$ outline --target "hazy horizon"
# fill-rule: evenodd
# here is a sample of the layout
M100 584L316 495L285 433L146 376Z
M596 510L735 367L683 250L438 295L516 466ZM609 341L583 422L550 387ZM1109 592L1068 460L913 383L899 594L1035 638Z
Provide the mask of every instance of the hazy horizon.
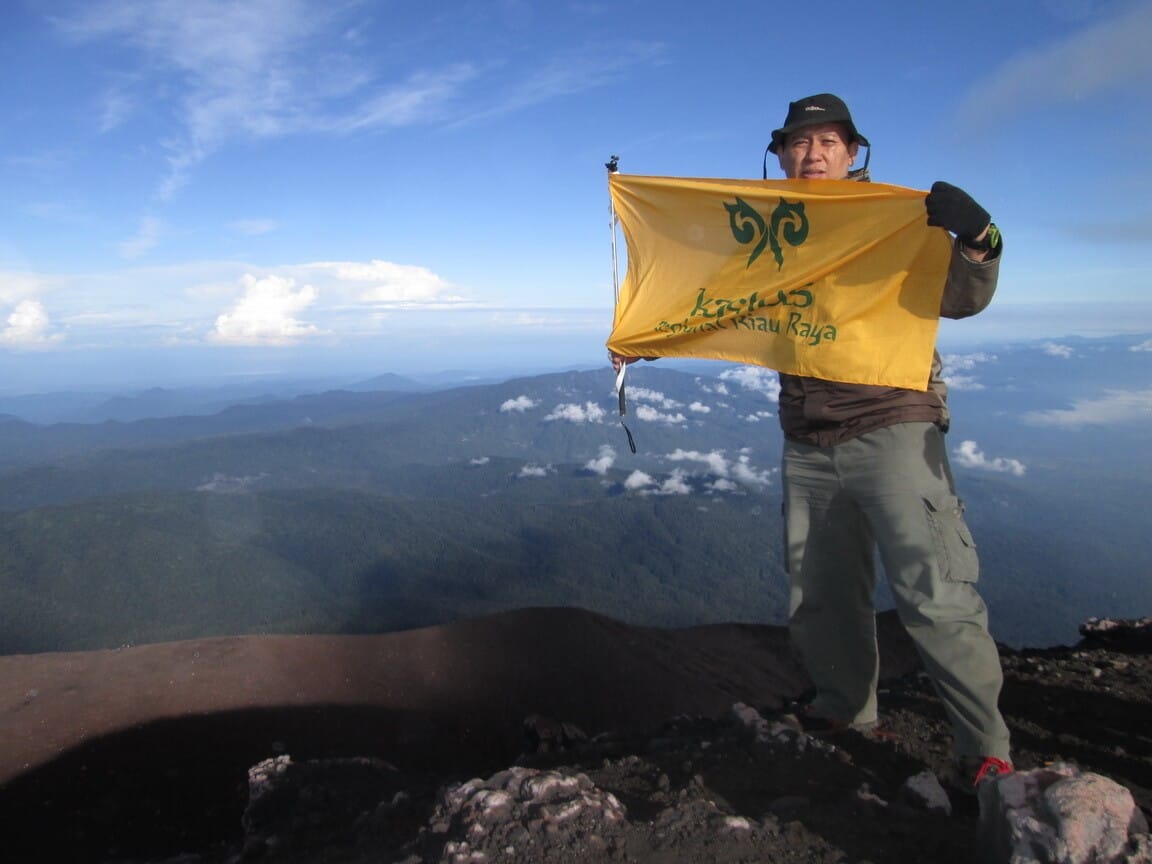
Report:
M0 352L0 394L9 396L61 391L115 391L157 387L203 386L223 381L255 378L327 381L363 379L390 373L425 381L449 374L453 379L507 377L578 368L608 367L603 341L607 336L609 310L601 311L604 327L598 332L520 331L514 341L479 330L457 332L448 346L411 345L397 350L396 340L383 339L371 344L318 344L272 347L234 346L197 346L97 348L76 347ZM942 320L938 342L939 351L973 350L990 345L1066 339L1102 339L1115 336L1152 334L1152 304L1051 304L1043 305L994 303L984 314L960 321Z

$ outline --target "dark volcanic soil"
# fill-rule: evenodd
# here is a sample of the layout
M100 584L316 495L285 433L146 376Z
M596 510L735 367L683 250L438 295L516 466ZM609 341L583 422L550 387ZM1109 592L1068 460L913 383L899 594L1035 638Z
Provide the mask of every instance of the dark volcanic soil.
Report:
M269 708L181 717L102 737L0 788L0 842L8 860L131 861L407 862L694 862L931 862L967 864L975 858L976 799L950 786L951 816L909 805L900 789L909 777L929 770L949 782L949 734L939 704L923 676L915 671L883 682L880 714L886 737L872 740L852 733L758 745L730 710L711 716L681 716L645 729L583 737L576 727L541 722L508 753L510 738L478 724L472 740L406 748L384 734L388 718L368 708L314 707L287 714ZM1146 815L1152 815L1152 657L1146 644L1117 645L1087 640L1078 647L1002 652L1006 681L1001 703L1012 731L1017 767L1026 769L1063 761L1105 775L1129 788ZM245 814L252 743L274 732L287 750L277 784ZM781 710L782 698L753 705L769 721ZM308 730L322 727L326 743L308 751ZM540 791L534 803L524 789Z

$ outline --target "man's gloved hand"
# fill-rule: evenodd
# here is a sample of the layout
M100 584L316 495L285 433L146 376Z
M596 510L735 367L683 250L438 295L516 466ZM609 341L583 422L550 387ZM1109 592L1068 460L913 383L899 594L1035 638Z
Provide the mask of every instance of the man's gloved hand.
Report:
M956 235L961 242L973 241L990 225L990 214L962 189L942 181L938 181L933 184L925 200L928 225L942 227Z

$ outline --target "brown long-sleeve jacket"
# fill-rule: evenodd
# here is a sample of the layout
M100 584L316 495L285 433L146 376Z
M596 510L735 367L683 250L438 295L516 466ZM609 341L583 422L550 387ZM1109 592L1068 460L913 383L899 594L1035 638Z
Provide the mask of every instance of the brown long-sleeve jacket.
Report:
M838 382L780 374L779 414L783 432L788 439L818 446L831 446L886 426L906 422L933 422L948 430L947 385L942 378L942 362L938 352L934 352L927 391ZM990 304L997 285L1001 247L982 262L972 261L963 254L959 243L955 242L941 305L941 317L959 319L977 314Z

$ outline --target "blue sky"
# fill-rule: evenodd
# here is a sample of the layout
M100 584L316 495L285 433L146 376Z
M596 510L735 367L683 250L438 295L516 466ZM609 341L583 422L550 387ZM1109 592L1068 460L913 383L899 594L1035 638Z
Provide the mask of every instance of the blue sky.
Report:
M1152 0L1042 0L957 6L916 2L799 4L663 2L387 2L383 0L4 0L0 10L0 389L172 382L223 374L415 374L450 369L525 371L600 363L611 322L612 270L605 160L618 153L625 173L758 178L765 146L792 98L828 90L843 96L873 146L873 179L924 189L940 178L964 187L989 209L1007 238L1000 290L993 307L974 320L943 324L941 341L1152 331L1152 152Z

